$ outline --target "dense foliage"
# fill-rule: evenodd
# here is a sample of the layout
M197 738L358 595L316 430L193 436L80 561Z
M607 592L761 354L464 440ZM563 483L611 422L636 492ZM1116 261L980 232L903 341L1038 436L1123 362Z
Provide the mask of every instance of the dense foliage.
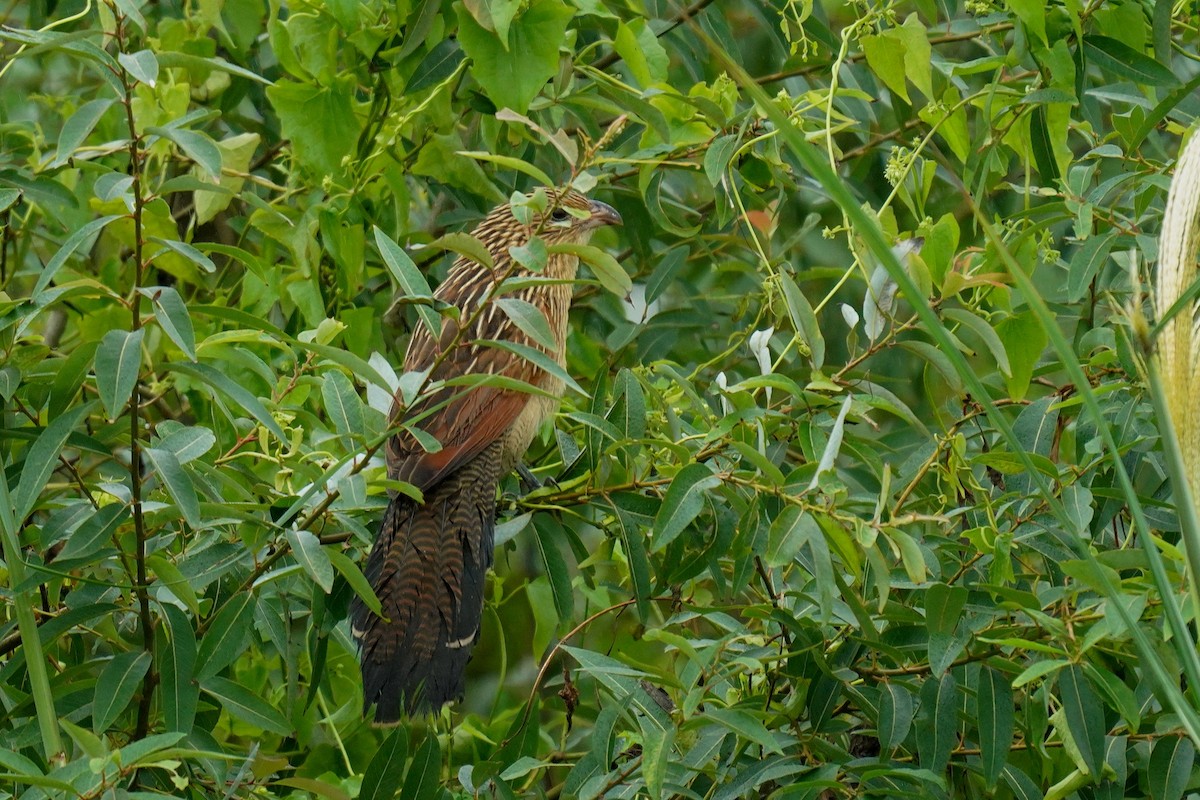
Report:
M620 2L593 0L35 1L0 8L0 523L6 572L0 670L0 791L6 796L356 797L526 796L1179 798L1192 786L1199 675L1180 528L1145 382L1143 284L1154 261L1170 164L1199 106L1196 22L1186 3L1011 0ZM454 255L478 253L470 226L513 193L569 181L618 208L626 226L598 235L575 294L562 413L528 453L542 489L505 482L495 571L464 703L390 733L364 723L355 649L344 618L388 490L377 456L408 332L439 313L429 295Z

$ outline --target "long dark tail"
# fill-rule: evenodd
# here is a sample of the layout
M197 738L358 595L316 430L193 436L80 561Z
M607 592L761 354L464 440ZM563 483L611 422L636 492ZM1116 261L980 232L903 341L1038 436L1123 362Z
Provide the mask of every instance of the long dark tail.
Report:
M461 698L464 692L464 671L479 633L486 573L493 560L493 537L500 456L498 442L427 490L423 505L399 494L391 499L364 572L381 602L383 617L377 616L356 598L351 610L353 630L360 647L364 694L364 716L375 705L375 724L397 723L402 713L410 715L438 709L444 703Z

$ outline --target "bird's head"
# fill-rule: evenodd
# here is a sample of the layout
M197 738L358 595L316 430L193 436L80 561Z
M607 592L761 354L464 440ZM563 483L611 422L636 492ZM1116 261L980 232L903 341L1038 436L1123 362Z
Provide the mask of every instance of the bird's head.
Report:
M543 206L540 196L528 195L525 203L519 202L498 207L489 214L474 233L495 252L499 246L501 253L509 247L526 244L532 236L538 236L548 245L564 243L580 244L588 241L595 230L606 225L622 225L622 217L611 205L590 199L573 188L544 190L545 202Z

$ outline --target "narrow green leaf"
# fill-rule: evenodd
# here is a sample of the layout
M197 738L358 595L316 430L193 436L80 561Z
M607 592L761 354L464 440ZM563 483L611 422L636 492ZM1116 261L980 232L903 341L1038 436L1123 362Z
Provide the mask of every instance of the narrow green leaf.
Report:
M969 310L957 308L949 308L941 310L944 317L969 329L982 340L1003 375L1011 376L1012 369L1008 359L1008 355L1000 338L993 327L985 320Z
M117 54L118 63L136 80L153 88L156 84L159 72L159 64L154 52L147 50L143 50L133 53L126 53L122 52Z
M1154 86L1171 87L1177 86L1180 82L1177 76L1168 68L1154 59L1116 39L1097 35L1084 36L1083 45L1087 56L1090 61L1117 75L1137 83Z
M21 195L20 189L6 188L0 188L0 212L4 211L17 202Z
M555 184L546 173L539 168L520 159L514 157L491 153L484 151L459 151L458 155L495 164L506 169L511 169L528 175L546 187L554 187Z
M159 627L157 643L159 684L164 725L168 731L191 732L196 714L198 698L198 686L193 680L196 658L196 642L193 627L182 610L171 604L163 604L161 608L161 619L164 624Z
M544 515L534 516L533 524L536 544L543 564L544 572L549 581L553 596L555 608L560 623L572 618L574 610L574 600L569 570L557 543L563 539L561 530L553 530L557 525Z
M649 601L653 588L649 562L646 552L643 529L610 498L606 498L612 508L614 523L620 536L629 570L629 575L638 616L643 622L647 619L649 611Z
M209 623L205 634L199 644L195 677L199 682L218 674L241 655L252 631L253 617L253 593L243 592L231 597L219 610Z
M461 232L454 232L446 234L430 243L427 248L449 250L467 259L490 269L494 268L494 260L486 245L472 234Z
M234 681L214 676L209 678L201 684L202 690L216 698L227 712L234 718L263 730L285 736L292 732L292 726L282 714L259 696Z
M151 126L146 129L147 133L157 135L170 140L180 148L184 154L209 174L215 182L221 177L222 158L220 150L214 141L205 134L194 130L161 126Z
M393 800L402 778L407 757L408 736L405 727L397 726L376 750L363 775L361 786L358 796L359 800Z
M404 784L399 796L408 800L432 800L437 797L441 788L441 753L436 733L430 731L414 756L405 776Z
M160 551L149 555L146 560L147 567L158 583L170 590L173 595L186 604L193 615L198 614L198 599L193 588L188 580L179 569L164 553Z
M111 98L101 98L86 102L78 108L64 124L58 139L56 156L49 166L53 170L67 163L73 156L75 151L92 131L102 116L115 101ZM5 207L0 202L0 211Z
M677 473L667 491L653 527L653 552L661 552L688 526L703 509L707 493L721 485L721 479L705 464L693 463L686 466Z
M130 401L132 392L138 381L141 359L141 346L145 332L143 328L135 331L112 330L105 334L96 352L94 368L98 393L110 419L117 419Z
M1013 694L1012 687L1002 674L988 667L982 667L978 674L977 713L982 773L989 792L993 791L1007 761L1007 756L1012 744L1014 724Z
M348 377L339 370L331 369L324 374L321 388L323 401L326 412L340 434L349 438L348 446L353 448L353 439L360 439L365 436L365 426L361 401L354 386Z
M285 534L293 555L305 571L327 595L332 589L334 577L334 568L319 539L310 531L290 529Z
M212 260L200 250L188 243L173 239L165 239L158 237L151 237L151 241L162 245L170 251L179 255L197 265L206 273L213 274L216 270L216 266ZM163 250L151 255L151 260L167 251Z
M938 775L945 770L953 747L957 739L957 709L960 703L957 697L957 686L952 672L947 671L939 678L929 677L922 686L920 710L917 717L916 732L920 764Z
M121 503L110 503L95 511L73 532L57 558L61 560L81 559L93 555L107 544L111 544L113 536L119 526L130 518L129 507Z
M941 583L935 583L926 591L926 623L929 635L928 651L931 671L934 676L940 676L949 666L954 657L962 650L963 642L955 640L954 631L962 615L968 593L966 589L960 586L951 587Z
M1191 773L1195 758L1195 747L1186 736L1165 736L1154 743L1147 775L1151 799L1156 800L1181 800L1184 792L1190 783Z
M780 283L794 329L803 339L811 352L810 358L813 368L818 370L823 366L825 353L825 343L812 306L798 286L792 276L786 273L780 273Z
M106 215L84 225L73 233L63 244L39 275L30 296L35 299L42 293L68 258L86 241L90 241L91 237L97 234L112 221L123 218L119 215Z
M432 293L426 280L406 252L383 231L376 227L373 228L376 244L390 272L407 297L418 302L417 309L418 315L435 341L439 339L441 324L437 315L430 306L433 301Z
M1073 664L1059 673L1058 682L1060 697L1073 736L1079 747L1080 752L1089 773L1094 778L1099 778L1104 755L1106 728L1104 722L1104 708L1079 665Z
M185 464L203 456L216 444L216 438L212 431L202 426L181 426L169 432L158 441L155 446L172 453L180 464ZM160 431L164 426L160 426Z
M759 745L769 752L780 754L781 750L773 735L759 718L747 711L736 709L708 708L704 713L705 718L711 719L733 731L743 738Z
M1108 231L1107 233L1090 236L1071 258L1067 280L1067 297L1070 302L1077 302L1085 296L1100 269L1107 260L1118 235L1117 231Z
M623 298L628 295L632 287L632 280L612 255L602 249L592 245L559 243L549 246L550 253L568 253L577 257L591 268L597 279L606 290L618 297Z
M146 448L143 452L155 473L180 510L189 527L198 528L202 523L199 502L191 476L182 467L172 451L159 448Z
M512 297L499 297L492 301L502 310L513 324L537 344L549 351L554 352L558 349L554 334L544 314L538 307L523 299Z
M376 614L382 614L381 604L358 565L342 552L333 548L323 548L334 568L343 576L360 599Z
M286 442L287 438L280 426L259 400L243 387L235 383L228 377L214 368L202 363L191 364L179 362L174 362L167 365L168 369L190 375L208 384L233 399L240 407L282 441Z
M476 340L475 345L486 347L492 347L510 352L529 361L550 375L563 382L565 387L584 397L590 396L567 371L544 351L522 343L500 340Z
M1050 185L1056 184L1061 175L1054 151L1054 144L1051 137L1047 115L1046 106L1038 105L1032 109L1029 128L1029 135L1033 157L1043 184Z
M656 800L661 797L668 766L671 760L675 728L662 729L655 726L646 726L643 732L642 753L642 773L646 786L646 791L650 800Z
M14 506L14 518L18 524L23 522L33 508L39 496L57 467L59 454L73 430L92 408L94 403L87 403L68 410L47 425L27 451L19 480L12 498Z
M456 73L465 56L456 40L447 38L442 40L430 50L415 70L405 89L406 94L410 96L436 85ZM406 32L406 47L411 34Z
M93 731L102 735L127 707L140 686L143 678L150 667L151 659L150 653L143 650L120 653L112 658L99 675L93 702Z
M155 320L171 340L192 360L196 361L196 349L193 325L186 305L176 290L170 287L144 287L138 290L152 300L155 313ZM210 268L215 268L209 259L196 251L208 263Z
M912 693L903 685L893 682L883 684L880 691L878 733L881 748L883 752L888 753L901 746L911 730L914 717L914 703Z

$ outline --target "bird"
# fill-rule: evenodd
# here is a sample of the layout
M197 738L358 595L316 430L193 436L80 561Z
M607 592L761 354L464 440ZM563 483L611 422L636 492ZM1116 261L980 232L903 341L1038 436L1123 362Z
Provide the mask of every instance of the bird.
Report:
M537 200L499 205L471 232L489 251L490 267L465 255L458 257L433 296L444 308L437 337L428 326L418 324L411 336L403 363L404 372L428 373L427 390L407 407L396 393L388 426L415 425L439 441L441 447L428 450L403 426L384 446L388 479L413 484L423 494L421 502L393 490L363 571L381 604L381 614L374 613L357 596L350 612L353 633L359 645L365 718L374 706L375 725L396 725L402 718L436 712L446 703L461 699L465 691L464 671L480 632L486 574L492 564L496 500L500 480L519 465L540 426L554 415L564 388L562 380L518 353L522 347L538 348L564 368L569 306L579 260L569 252L550 251L539 274L516 261L510 251L539 237L545 245L587 243L599 227L623 224L617 210L572 188L546 189L544 210L536 211ZM500 296L517 298L535 306L548 321L554 347L549 349L522 330L497 301L498 287L508 278L535 278ZM508 381L452 381L467 376L501 376L531 385L537 392L523 391Z

